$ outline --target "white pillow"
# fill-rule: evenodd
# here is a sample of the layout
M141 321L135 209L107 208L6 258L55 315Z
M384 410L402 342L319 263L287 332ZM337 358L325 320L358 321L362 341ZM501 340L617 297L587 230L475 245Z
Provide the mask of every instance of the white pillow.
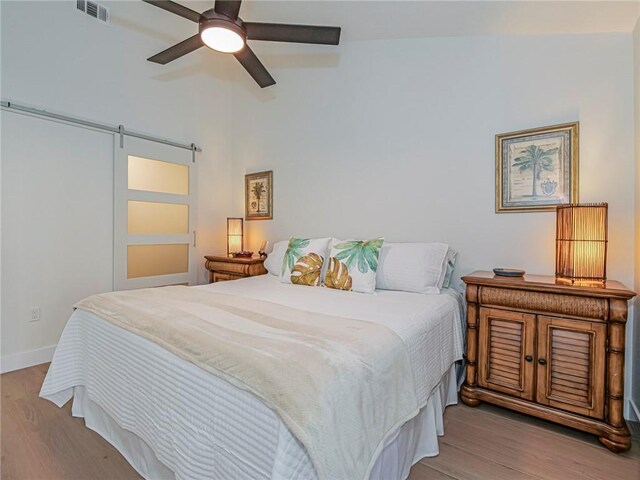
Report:
M376 274L380 252L384 239L379 237L365 241L332 239L332 243L327 267L324 280L324 287L366 293L374 293L376 286Z
M288 240L283 240L274 244L272 251L267 257L264 262L264 266L268 273L273 275L280 276L284 257L286 251L288 246Z
M291 237L288 243L281 266L281 281L285 283L291 283L300 285L315 286L320 286L322 281L322 272L324 261L327 256L330 238L310 239Z
M449 248L446 256L444 262L445 262L440 279L438 284L439 288L451 288L451 279L453 271L454 271L458 253L454 249Z
M439 293L446 277L446 271L447 255L449 251L448 245L443 243L385 243L381 249L376 279L376 289L396 290L419 293Z

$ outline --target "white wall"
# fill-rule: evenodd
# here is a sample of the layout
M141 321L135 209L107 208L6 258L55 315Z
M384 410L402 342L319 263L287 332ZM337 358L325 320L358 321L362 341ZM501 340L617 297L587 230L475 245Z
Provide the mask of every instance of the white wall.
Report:
M457 275L497 266L518 267L537 274L554 275L555 216L553 212L494 214L494 137L497 133L580 120L580 200L585 202L608 201L610 206L608 276L632 287L634 280L634 145L631 54L633 45L630 33L589 35L443 38L346 42L337 49L304 46L296 50L255 49L278 82L272 91L257 91L239 76L233 95L233 197L235 213L243 212L243 174L255 171L274 169L274 221L249 222L250 246L255 249L260 239L279 240L293 234L314 236L365 237L382 234L389 240L404 241L439 240L447 242L460 252Z
M640 293L640 18L633 32L633 55L635 111L635 222L636 229L635 234L635 291ZM640 335L640 297L636 297L634 301L635 305L634 312L634 320L631 331L631 344L637 347L633 350L632 369L631 374L636 380L633 384L632 400L633 404L629 416L640 422L640 379Z
M193 25L144 2L108 2L111 9L111 26L106 26L75 10L75 2L23 2L1 1L1 97L8 100L111 124L124 124L127 128L202 146L204 152L198 155L199 176L197 225L199 257L224 248L225 220L228 212L231 144L229 132L230 84L225 74L232 59L200 51L164 67L145 61L148 57L193 34ZM51 242L51 237L67 236L71 246L78 231L92 229L93 223L74 224L78 217L65 212L64 195L50 203L51 192L35 198L31 188L6 190L8 186L25 177L19 166L2 157L3 206L2 227L2 359L28 358L29 352L55 345L69 314L70 302L92 292L86 288L68 286L92 271L96 276L87 280L91 290L103 290L107 285L101 283L104 273L97 270L112 262L112 246L102 241L104 231L97 231L93 253L96 263L78 264L79 255L60 246L63 241ZM102 168L91 151L85 151L86 164L77 167L65 161L47 173L64 177L64 185L86 185L95 180L91 173ZM22 221L35 205L49 206L49 218L59 220L60 224ZM42 320L34 325L26 322L27 309L32 305L42 306ZM92 203L99 194L79 188L77 192L81 201ZM96 187L100 189L112 189L112 178L105 175ZM208 281L202 260L197 277L202 284ZM111 216L103 203L93 212L97 216ZM66 265L67 269L51 268L43 258L56 259L55 266ZM67 293L56 296L55 291L62 283ZM31 120L30 129L49 122ZM2 137L10 133L3 124Z

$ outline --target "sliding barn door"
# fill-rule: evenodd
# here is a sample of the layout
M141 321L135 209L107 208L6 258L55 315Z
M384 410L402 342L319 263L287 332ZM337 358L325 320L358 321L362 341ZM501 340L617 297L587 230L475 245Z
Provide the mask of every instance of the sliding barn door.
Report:
M195 255L196 232L194 227L195 211L195 165L191 151L150 141L129 137L124 139L124 146L120 148L120 139L116 136L114 212L115 289L119 290L182 284L188 285L195 284L197 265Z

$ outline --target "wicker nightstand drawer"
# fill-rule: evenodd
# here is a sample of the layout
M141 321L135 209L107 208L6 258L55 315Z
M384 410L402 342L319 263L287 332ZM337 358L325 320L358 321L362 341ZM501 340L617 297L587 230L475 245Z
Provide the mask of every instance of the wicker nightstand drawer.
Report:
M544 292L523 291L487 286L480 286L478 294L480 304L498 306L521 310L545 312L556 314L597 319L605 321L608 315L608 300L603 298L579 297L563 294Z
M213 278L212 283L226 281L233 280L241 278L243 278L246 276L240 275L236 275L225 273L223 273L213 272Z

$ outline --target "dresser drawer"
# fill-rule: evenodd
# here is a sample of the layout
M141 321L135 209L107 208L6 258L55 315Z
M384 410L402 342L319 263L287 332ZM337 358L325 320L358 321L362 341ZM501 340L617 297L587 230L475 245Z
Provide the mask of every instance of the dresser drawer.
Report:
M235 275L245 276L249 274L249 269L250 265L246 264L242 264L227 262L219 262L211 261L207 263L207 268L212 271L218 272L222 272L230 274Z
M495 306L539 312L601 320L605 321L609 314L609 303L607 299L603 298L586 297L545 292L536 292L487 286L480 286L478 293L478 303L488 306Z
M241 278L245 278L244 277L243 275L235 275L226 273L214 272L212 275L212 283L219 282L233 280Z

